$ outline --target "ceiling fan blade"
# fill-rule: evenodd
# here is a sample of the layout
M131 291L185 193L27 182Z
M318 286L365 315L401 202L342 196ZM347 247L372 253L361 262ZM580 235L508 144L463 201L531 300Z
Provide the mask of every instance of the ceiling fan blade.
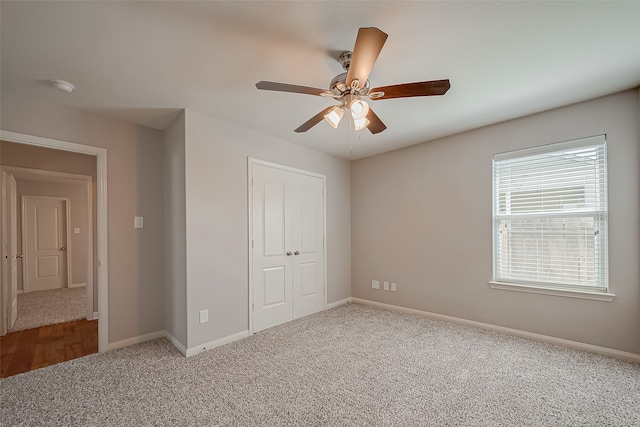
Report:
M295 130L296 133L301 133L307 131L320 122L321 122L326 114L336 106L330 106L320 112L304 123Z
M273 82L265 81L261 81L256 84L257 89L263 90L278 91L296 93L314 95L322 96L320 95L325 94L329 92L326 90L303 86Z
M450 89L450 83L448 79L443 80L429 81L386 86L375 88L370 90L370 93L380 92L384 92L383 96L369 98L372 100L397 98L423 96L443 95Z
M346 81L347 85L351 85L353 79L358 79L360 88L364 86L386 40L388 35L377 28L360 28L357 37L352 55L350 64L347 75Z
M371 122L367 127L372 134L376 134L383 131L388 128L373 111L371 108L370 108L366 117Z

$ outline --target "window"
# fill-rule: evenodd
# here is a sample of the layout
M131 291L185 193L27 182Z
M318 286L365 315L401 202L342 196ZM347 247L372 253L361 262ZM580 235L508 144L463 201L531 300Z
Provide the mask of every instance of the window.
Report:
M604 135L495 155L493 162L493 203L494 237L493 249L494 271L493 284L507 284L529 287L584 292L608 292L606 146Z

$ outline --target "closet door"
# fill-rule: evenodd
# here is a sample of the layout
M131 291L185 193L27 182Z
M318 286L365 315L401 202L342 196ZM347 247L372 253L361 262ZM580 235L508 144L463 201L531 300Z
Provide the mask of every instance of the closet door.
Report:
M324 309L325 266L324 251L324 180L319 177L258 164L252 164L252 289L253 331L256 332Z

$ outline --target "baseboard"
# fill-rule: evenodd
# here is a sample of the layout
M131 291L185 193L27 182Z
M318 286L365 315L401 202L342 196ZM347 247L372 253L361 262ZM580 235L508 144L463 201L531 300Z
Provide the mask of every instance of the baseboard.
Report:
M129 338L108 344L107 352L116 349L126 347L132 345L137 344L156 339L166 337L166 331L162 330L146 334Z
M326 304L326 309L330 309L349 303L349 298L347 298Z
M186 349L184 345L176 338L172 334L165 330L161 330L150 333L125 339L109 344L107 351L109 351L160 338L166 338L184 355L188 357L193 356L202 352L208 350L245 338L249 336L249 331L247 330L231 335L197 346Z
M69 288L73 288L86 287L86 283L77 283L75 284L71 284L70 283Z
M640 354L632 353L589 344L558 338L510 328L470 320L434 313L398 306L353 297L348 299L349 302L362 304L398 312L420 316L483 329L529 339L591 352L631 362L640 363Z
M188 357L193 356L205 351L210 350L217 347L245 338L249 336L249 331L245 330L210 342L188 348L184 354Z
M176 338L169 332L165 330L164 332L165 336L182 354L186 356L187 355L187 351L184 345Z

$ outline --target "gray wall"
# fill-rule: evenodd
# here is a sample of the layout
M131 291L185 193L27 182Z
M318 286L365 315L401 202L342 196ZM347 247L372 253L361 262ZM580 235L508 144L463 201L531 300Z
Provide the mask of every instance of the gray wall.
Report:
M35 101L2 92L0 122L3 130L107 148L107 159L108 234L109 244L109 343L164 329L163 305L163 189L163 143L162 132L97 116L63 107ZM144 229L133 229L133 219L135 215L144 216Z
M326 175L327 196L327 265L328 301L333 302L350 296L350 165L348 161L338 159L186 110L186 189L188 346L192 347L236 333L248 330L248 213L247 158L251 157ZM209 309L209 323L198 323L198 311Z
M352 249L352 296L357 297L625 351L640 353L640 208L638 91L634 90L507 122L354 162L351 169ZM610 291L617 295L613 303L490 289L488 283L492 276L492 155L496 153L589 136L607 134L608 153ZM398 291L394 293L371 289L371 279L397 281Z
M185 179L185 113L184 111L165 129L163 141L164 145L164 277L164 321L165 329L186 348L187 344L186 259L186 228Z

